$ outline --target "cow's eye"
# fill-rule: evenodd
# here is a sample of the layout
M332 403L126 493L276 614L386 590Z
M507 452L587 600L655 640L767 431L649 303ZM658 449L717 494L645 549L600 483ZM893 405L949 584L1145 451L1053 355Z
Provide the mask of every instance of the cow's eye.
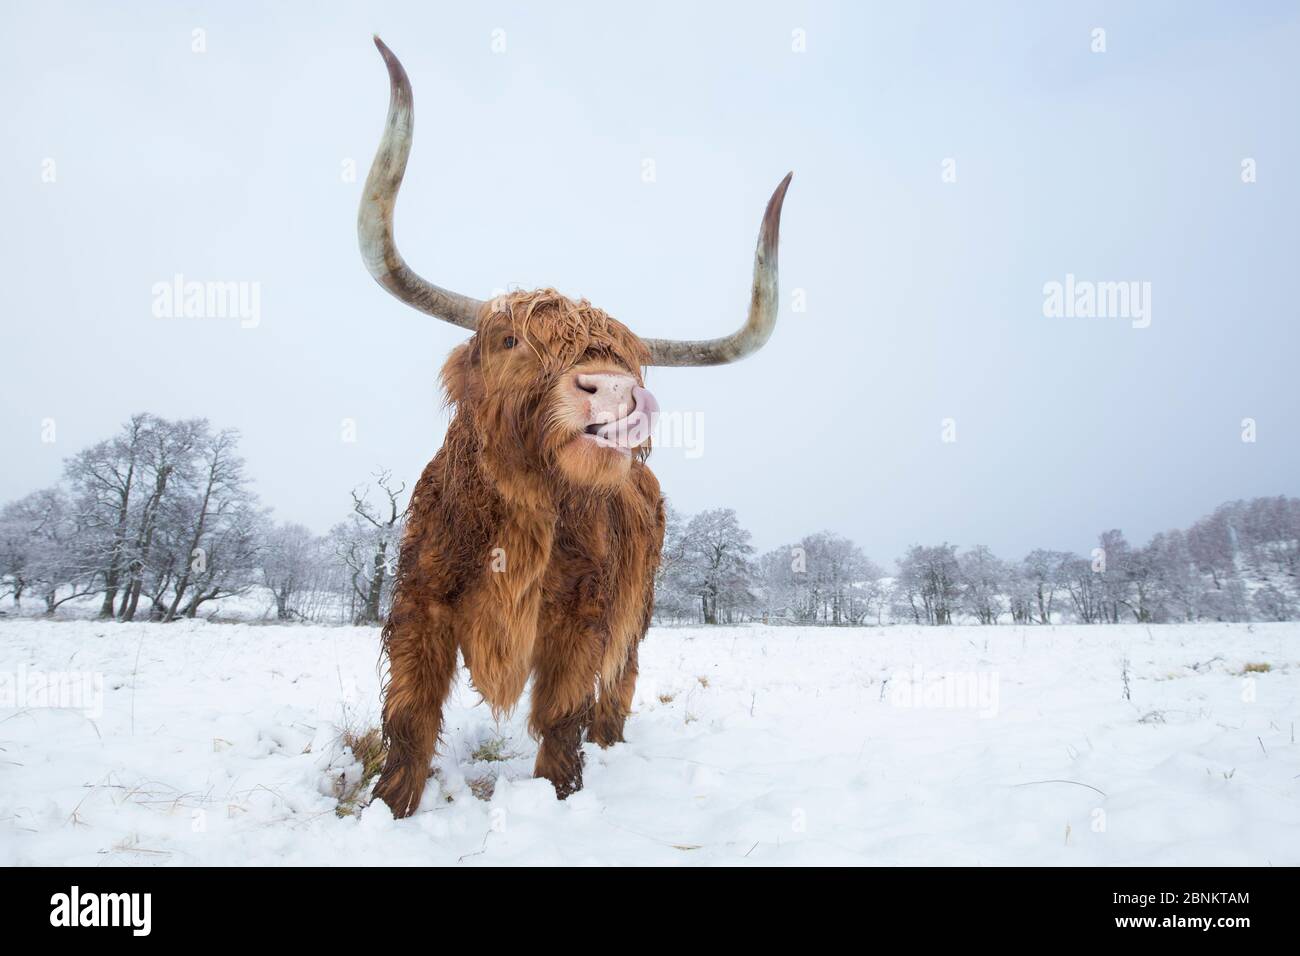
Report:
M516 344L516 338L513 336L506 336L504 339L503 344L505 348L509 349L513 348Z

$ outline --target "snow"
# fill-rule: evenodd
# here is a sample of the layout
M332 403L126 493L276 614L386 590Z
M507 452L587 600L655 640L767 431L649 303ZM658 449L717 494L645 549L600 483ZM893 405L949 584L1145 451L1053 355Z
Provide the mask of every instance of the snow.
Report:
M1294 741L1300 624L825 629L784 627L655 628L646 639L628 742L605 751L587 744L586 789L563 802L530 773L537 746L525 732L527 701L498 727L463 677L448 706L446 737L419 813L399 822L378 802L342 818L335 813L339 780L354 780L361 767L339 743L341 729L373 726L379 709L378 632L365 628L179 622L171 625L0 621L0 865L369 864L797 864L1296 865L1300 863L1300 753ZM50 685L68 694L65 708L47 706ZM1268 672L1244 674L1246 664L1269 664Z

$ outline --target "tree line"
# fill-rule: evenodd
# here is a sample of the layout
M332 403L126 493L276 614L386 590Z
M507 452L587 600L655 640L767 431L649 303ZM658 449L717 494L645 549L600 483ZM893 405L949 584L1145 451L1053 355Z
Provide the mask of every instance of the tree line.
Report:
M278 522L253 492L234 430L216 430L204 419L174 421L140 413L111 437L68 458L60 482L0 507L0 597L37 603L49 615L71 601L105 619L169 621L198 615L222 600L245 597L278 620L378 624L387 613L409 489L387 471L379 471L340 504L340 520L322 536L299 524ZM1132 546L1118 529L1104 531L1089 554L1037 549L1018 560L1001 560L987 546L914 545L886 572L848 538L825 530L760 555L734 510L720 507L686 517L669 504L663 556L656 580L656 620L660 623L728 624L755 621L809 625L1113 623L1199 621L1280 621L1300 619L1300 499L1274 497L1227 503L1185 529L1158 533L1143 547Z
M100 619L169 621L194 617L217 601L257 592L270 598L277 619L378 624L386 611L402 524L404 487L384 471L353 492L350 507L329 533L320 536L302 525L276 522L254 493L234 430L214 430L205 419L171 420L141 413L129 419L115 436L78 452L66 461L61 482L0 507L0 593L19 607L25 599L39 601L48 615L71 601L95 601Z
M1102 532L1088 555L1036 548L1019 560L1002 560L986 546L914 545L895 561L894 571L887 573L849 539L825 530L756 557L747 532L730 509L709 510L687 520L670 512L664 559L656 594L656 615L661 621L711 623L763 622L822 625L906 623L927 625L972 624L1137 623L1284 621L1300 619L1300 499L1280 496L1225 503L1187 528L1158 533L1144 546L1132 546L1118 528Z

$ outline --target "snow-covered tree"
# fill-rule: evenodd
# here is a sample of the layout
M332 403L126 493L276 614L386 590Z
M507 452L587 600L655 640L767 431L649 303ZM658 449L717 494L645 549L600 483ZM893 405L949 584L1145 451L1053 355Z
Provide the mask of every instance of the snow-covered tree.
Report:
M753 573L750 559L754 550L750 542L751 534L741 526L734 509L720 508L698 513L686 524L682 538L684 584L697 601L701 616L705 624L729 623L738 619L741 612L755 603L751 588Z
M349 583L354 625L381 624L388 610L404 524L405 483L397 482L388 469L375 473L373 487L353 489L352 510L348 518L331 529L330 537L335 554L345 567Z
M79 517L65 491L58 486L34 492L0 510L0 589L0 593L12 594L15 605L20 605L24 593L35 594L43 603L47 614L51 614L62 604L73 599L94 593L95 579L89 569Z
M1007 573L1004 563L994 555L987 546L978 545L960 555L958 562L960 578L960 604L963 611L972 616L982 625L996 624L1003 610L1004 599L1003 594L1007 581Z
M1273 584L1267 584L1252 596L1251 603L1257 620L1282 622L1296 619L1296 609L1295 602L1286 594Z
M1066 567L1073 556L1066 552L1041 549L1035 549L1028 554L1021 563L1020 572L1024 580L1028 582L1031 592L1032 612L1039 624L1051 624L1057 593L1065 588Z
M272 594L278 620L317 619L322 611L322 598L334 590L330 566L333 555L326 540L301 524L285 523L275 527L268 533L261 565L261 582Z
M1084 624L1101 623L1107 621L1106 596L1103 573L1095 567L1095 559L1076 557L1066 562L1062 569L1063 580L1076 618Z
M951 624L960 600L960 571L955 546L945 544L931 547L913 546L903 558L899 559L893 598L893 610L896 618L911 618L913 622L934 625Z
M699 601L691 590L684 535L686 525L681 513L669 502L665 502L665 533L660 564L655 577L655 598L654 615L657 620L678 622L696 619Z
M1144 551L1152 570L1151 591L1149 596L1150 616L1152 620L1163 622L1194 621L1199 617L1203 583L1192 558L1187 537L1177 529L1155 535Z
M763 593L762 602L767 618L814 624L860 624L869 617L879 620L884 596L880 582L884 573L850 540L829 531L803 537L798 544L783 546L762 556L758 562L758 579Z

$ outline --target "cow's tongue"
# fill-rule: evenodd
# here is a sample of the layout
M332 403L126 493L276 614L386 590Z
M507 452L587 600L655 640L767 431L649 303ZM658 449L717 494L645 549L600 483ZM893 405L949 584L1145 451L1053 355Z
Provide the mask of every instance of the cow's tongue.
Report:
M653 425L653 416L659 412L659 407L651 392L638 386L633 388L632 394L635 402L634 410L625 417L605 424L596 429L596 434L603 439L624 448L631 449L639 446L649 439Z

